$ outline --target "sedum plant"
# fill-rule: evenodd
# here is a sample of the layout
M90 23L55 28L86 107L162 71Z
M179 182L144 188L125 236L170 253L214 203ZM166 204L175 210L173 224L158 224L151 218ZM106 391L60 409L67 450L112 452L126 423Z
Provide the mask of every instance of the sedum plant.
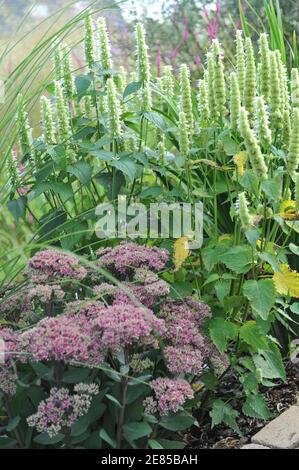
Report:
M188 296L211 307L211 316L203 327L221 357L221 373L217 372L209 354L201 359L203 343L192 343L192 351L179 350L160 328L169 317L160 306L146 304L156 293L143 288L146 283L140 271L121 272L116 260L115 241L105 240L105 249L100 258L127 290L127 283L141 282L142 289L132 289L132 295L152 311L148 319L130 301L132 296L101 281L96 289L98 276L104 276L102 270L93 271L64 258L61 262L71 276L59 272L59 281L44 285L43 273L35 273L36 266L51 270L57 255L44 253L29 263L29 278L35 293L37 287L47 301L33 300L35 308L28 311L12 307L13 322L25 324L26 332L6 331L8 341L24 341L33 335L26 347L41 366L29 365L33 387L43 374L50 378L52 394L40 393L41 410L51 399L55 401L59 387L61 369L50 361L63 362L63 373L75 374L77 383L100 385L99 394L85 393L87 416L94 402L103 404L97 423L105 423L97 445L112 447L118 445L136 446L130 419L143 434L137 444L149 441L154 447L153 426L160 425L161 411L182 412L181 405L193 410L200 426L209 419L213 427L223 422L239 433L238 413L233 407L235 396L221 397L221 380L231 374L238 378L242 392L240 397L242 413L262 419L271 417L261 388L286 379L283 360L288 354L288 345L284 338L292 339L298 334L297 323L299 289L298 280L298 162L299 154L298 73L295 68L289 77L281 54L271 48L266 36L262 34L257 51L250 39L237 32L235 65L225 60L218 41L214 41L208 53L200 83L193 88L188 66L182 65L177 77L171 68L165 68L157 82L151 68L143 25L136 26L136 70L114 69L105 24L100 20L100 45L97 38L95 21L86 16L84 44L86 71L72 72L70 49L56 50L55 69L41 100L41 126L30 135L30 98L20 98L16 115L15 133L7 147L7 184L4 189L8 209L17 223L32 218L33 238L25 249L30 258L37 246L49 245L75 252L95 263L95 252L101 244L94 232L96 221L95 207L101 203L114 203L119 194L147 206L152 202L204 203L203 244L200 249L186 250L185 241L174 246L172 240L157 240L158 247L175 251L176 268L163 274L163 284L154 276L159 292L166 281L172 286L172 297L182 301ZM128 330L128 343L142 330L159 341L158 354L142 342L136 358L125 352L128 345L114 330L121 312L114 308L115 297L135 313L141 330ZM132 415L121 431L117 430L116 417L122 406L121 390L128 388L134 398L136 377L143 381L144 391L136 398L146 402L140 415ZM67 314L65 302L87 301L95 330L101 334L111 327L105 340L115 339L115 344L106 343L100 351L82 340L81 332L91 334L84 308L74 303ZM79 343L66 343L66 350L48 348L52 341L38 342L53 331L74 335ZM2 302L7 316L16 287L7 294L7 288L20 274L13 265L5 280ZM64 429L58 445L72 445L80 435L71 425ZM82 397L75 387L60 392L69 398L70 406ZM192 402L190 386L200 379L200 394ZM106 309L102 324L93 318L94 311ZM3 371L8 389L13 386L7 377L15 372L11 367ZM39 424L37 407L28 411L34 417L29 422ZM163 425L162 444L172 439ZM93 445L95 424L89 422L92 438L86 445ZM93 307L93 294L105 299ZM174 310L181 322L180 303ZM162 376L155 373L157 364L161 364ZM184 312L194 308L185 301ZM180 375L180 366L186 366L183 379ZM167 393L177 406L171 408ZM185 419L191 425L195 420L189 416ZM37 325L38 336L34 334L33 324ZM182 329L192 333L192 325ZM149 374L154 387L144 377ZM149 246L154 244L148 231ZM77 364L71 363L75 351ZM201 411L194 411L200 401ZM112 418L110 427L106 410ZM81 327L73 327L78 319ZM207 368L203 374L201 364Z

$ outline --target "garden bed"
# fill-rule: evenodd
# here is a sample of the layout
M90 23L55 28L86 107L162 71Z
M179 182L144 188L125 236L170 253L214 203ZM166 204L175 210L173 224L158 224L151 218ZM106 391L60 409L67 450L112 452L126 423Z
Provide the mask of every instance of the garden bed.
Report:
M243 445L248 443L252 437L270 422L271 420L266 421L255 418L251 418L241 413L242 401L236 400L234 405L240 412L240 416L237 420L239 426L243 434L243 437L238 436L232 429L221 425L217 426L212 430L209 423L202 427L198 433L195 432L188 440L193 448L207 449L211 448L216 449L230 449L239 448ZM282 413L291 406L297 403L299 387L299 367L289 362L286 364L287 378L287 382L285 383L278 379L276 386L270 389L263 387L261 391L263 392L269 409L273 414L273 418ZM229 375L221 388L221 392L223 396L231 397L240 393L240 388L239 384L234 377Z

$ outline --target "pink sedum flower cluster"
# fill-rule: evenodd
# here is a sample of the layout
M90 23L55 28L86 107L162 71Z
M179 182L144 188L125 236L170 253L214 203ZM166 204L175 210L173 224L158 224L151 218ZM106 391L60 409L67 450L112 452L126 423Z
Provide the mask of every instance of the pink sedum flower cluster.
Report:
M111 268L121 274L128 274L132 268L146 267L154 271L161 271L165 266L169 258L169 254L166 250L155 247L140 246L132 242L124 241L114 248L104 248L97 251L99 257L98 264L102 267Z
M165 319L166 335L169 345L164 348L164 355L167 362L168 369L174 374L188 373L196 375L200 374L204 364L204 360L209 356L211 349L211 344L200 332L203 323L210 315L209 307L205 303L189 298L184 301L166 302L161 309L160 315Z
M191 386L186 380L180 379L159 378L149 383L154 393L154 397L148 397L144 400L145 414L153 414L157 412L161 415L167 415L171 412L176 413L179 409L188 399L192 399L194 395Z
M44 250L39 252L29 260L28 264L29 268L28 272L33 282L43 282L53 278L68 278L76 280L83 280L87 275L87 270L81 266L77 257L73 255L57 250Z
M77 384L74 388L75 393L72 396L67 388L52 388L50 391L50 396L39 404L38 408L36 413L27 418L27 422L30 427L35 427L39 433L46 433L52 438L65 428L70 428L79 418L87 413L90 407L93 397L99 393L99 387L95 384Z

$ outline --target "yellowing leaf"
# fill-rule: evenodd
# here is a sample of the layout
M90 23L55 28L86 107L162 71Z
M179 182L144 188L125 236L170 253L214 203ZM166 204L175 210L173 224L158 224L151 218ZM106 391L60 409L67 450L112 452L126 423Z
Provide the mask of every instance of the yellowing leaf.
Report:
M280 271L275 273L273 277L274 284L277 291L280 294L298 298L299 296L299 274L295 271L290 269L287 264L280 264Z
M247 152L243 151L234 156L233 159L234 162L237 168L237 172L239 176L243 176L244 174L244 167L247 160Z
M175 271L179 270L184 262L187 258L188 257L190 252L188 244L188 237L181 237L175 241L174 246L173 244L174 251L173 260L174 258Z
M296 220L298 216L296 209L296 202L292 200L286 200L282 202L279 209L279 216L284 219L289 220Z
M232 236L231 234L224 234L222 235L218 238L219 243L220 242L225 240L229 240L233 237Z
M196 392L198 392L203 389L204 385L204 384L199 382L197 383L192 384L192 389Z

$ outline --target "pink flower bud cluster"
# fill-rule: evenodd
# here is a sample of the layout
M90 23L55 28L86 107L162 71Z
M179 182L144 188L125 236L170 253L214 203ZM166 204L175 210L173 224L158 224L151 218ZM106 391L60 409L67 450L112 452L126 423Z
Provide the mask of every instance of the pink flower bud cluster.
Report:
M46 433L51 437L53 437L61 431L65 431L65 428L70 428L79 418L87 413L92 402L92 398L99 393L99 387L95 384L77 384L74 388L75 393L72 396L67 388L52 388L50 391L50 396L39 404L38 408L36 413L27 418L27 422L30 427L35 427L39 433Z
M128 274L132 268L146 267L155 271L161 271L165 266L169 258L169 254L166 250L155 247L149 247L137 245L136 243L124 241L114 248L106 248L98 250L97 253L99 257L98 264L102 267L111 268L121 274Z
M53 278L68 278L76 280L84 279L87 275L87 270L81 266L77 257L73 255L56 250L44 250L39 252L29 260L28 265L29 266L28 273L34 283L44 282Z
M164 350L164 355L167 362L168 369L174 374L188 373L198 375L202 372L204 361L210 354L210 346L208 340L199 332L205 319L210 316L210 311L207 305L194 299L186 299L186 301L166 302L162 308L160 315L165 319L166 329L166 337L170 345L166 346Z
M145 414L153 414L157 412L161 415L167 415L171 412L175 413L179 411L179 409L188 399L192 399L194 395L191 386L186 380L180 379L159 378L149 383L154 393L154 397L148 397L144 400Z

